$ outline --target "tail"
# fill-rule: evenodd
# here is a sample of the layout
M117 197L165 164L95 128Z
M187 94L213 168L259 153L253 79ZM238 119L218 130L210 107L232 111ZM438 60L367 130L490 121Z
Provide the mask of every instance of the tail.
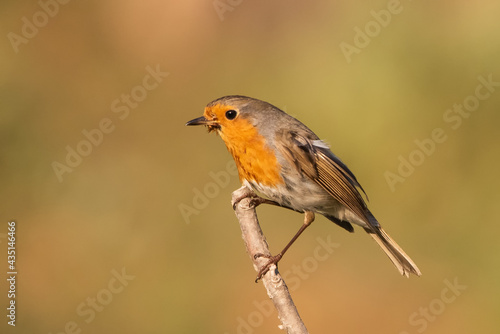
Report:
M397 268L402 275L409 277L410 272L411 273L417 276L421 276L421 272L416 265L411 259L387 233L379 226L373 228L373 230L366 230L374 239L385 252L386 254Z

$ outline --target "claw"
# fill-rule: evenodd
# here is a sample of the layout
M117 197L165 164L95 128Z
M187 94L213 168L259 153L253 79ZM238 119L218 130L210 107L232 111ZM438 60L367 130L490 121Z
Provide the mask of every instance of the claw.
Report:
M259 271L255 281L257 283L270 269L270 268L273 264L277 266L277 263L281 260L282 256L282 254L281 253L276 255L277 256L268 255L260 253L256 253L254 256L254 260L260 257L265 257L269 259L269 260L264 266L263 265Z
M261 253L257 253L255 254L254 254L253 258L256 259L260 257L264 257L269 258L272 256L270 255L265 255Z
M254 198L258 196L252 191L243 185L242 187L237 190L233 193L233 197L231 202L233 209L234 210L235 210L238 203L245 198L249 197L253 199Z
M249 204L252 209L262 204L268 204L276 206L281 206L280 204L274 201L260 197L256 193L249 189L245 186L243 186L237 190L233 193L233 197L231 203L234 211L238 203L245 198L250 198L250 202Z
M280 206L277 202L263 198L260 197L256 195L256 196L251 198L251 202L250 203L252 207L256 207L262 204L268 204L278 206Z

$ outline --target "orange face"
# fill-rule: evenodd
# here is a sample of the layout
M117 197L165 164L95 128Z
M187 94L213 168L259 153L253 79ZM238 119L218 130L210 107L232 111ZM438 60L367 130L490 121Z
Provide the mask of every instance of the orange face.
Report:
M243 115L237 107L223 104L214 104L216 105L205 107L204 116L187 123L190 125L206 125L209 131L216 131L224 141L228 150L235 160L239 173L240 181L249 180L267 186L274 186L283 182L280 173L281 168L272 149L267 145L266 140L258 131L248 119L252 116L248 112Z
M243 125L241 117L238 117L238 111L233 107L226 105L216 104L216 105L207 107L205 108L203 117L207 120L207 125L209 132L213 131L217 131L220 136L223 128L224 128L224 132L238 131L236 130ZM227 130L232 128L234 130Z

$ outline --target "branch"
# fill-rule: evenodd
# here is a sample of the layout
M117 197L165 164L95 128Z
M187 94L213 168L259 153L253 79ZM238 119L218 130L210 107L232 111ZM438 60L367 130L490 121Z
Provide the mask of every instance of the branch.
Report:
M244 186L232 193L232 203L238 202L234 205L235 213L238 219L247 251L253 263L254 269L258 272L261 267L267 263L267 259L262 257L255 259L254 255L260 253L266 255L271 255L269 251L268 245L260 227L254 205L251 196L256 197L249 189ZM285 329L288 334L307 334L308 332L298 313L285 282L279 273L276 266L272 265L269 271L262 277L262 281L267 292L275 307L278 312L278 316L282 324L281 329Z

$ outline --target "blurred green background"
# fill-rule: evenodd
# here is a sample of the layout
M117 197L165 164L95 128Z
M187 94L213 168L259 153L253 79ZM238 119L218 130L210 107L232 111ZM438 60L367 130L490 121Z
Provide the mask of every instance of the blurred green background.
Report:
M418 264L424 276L402 279L381 250L361 229L350 235L321 216L280 262L301 315L310 333L498 333L500 307L498 222L500 86L482 87L479 78L500 83L500 3L496 1L295 1L69 1L40 1L1 1L0 81L0 235L2 332L44 333L278 333L276 313L268 309L263 285L253 283L255 273L241 241L239 226L229 203L232 191L239 187L238 177L226 172L231 159L220 138L200 128L185 128L185 122L201 115L207 102L224 95L243 94L271 102L304 122L326 140L356 175L370 197L370 207L386 229ZM279 208L261 207L257 211L272 252L277 253L301 225L303 216ZM17 220L17 328L7 325L6 243L7 221ZM410 159L419 165L391 186L386 172L397 174L401 159ZM317 259L318 237L336 243L337 249ZM434 129L441 128L447 140L432 147L428 141ZM68 147L87 155L70 161L73 167L67 165ZM461 115L446 111L465 102L470 110ZM85 144L84 129L94 135L94 145ZM415 140L428 144L428 154L420 153ZM104 122L108 133L94 132ZM477 90L485 97L481 100L474 97ZM156 82L149 74L157 70ZM212 175L221 177L217 186Z

